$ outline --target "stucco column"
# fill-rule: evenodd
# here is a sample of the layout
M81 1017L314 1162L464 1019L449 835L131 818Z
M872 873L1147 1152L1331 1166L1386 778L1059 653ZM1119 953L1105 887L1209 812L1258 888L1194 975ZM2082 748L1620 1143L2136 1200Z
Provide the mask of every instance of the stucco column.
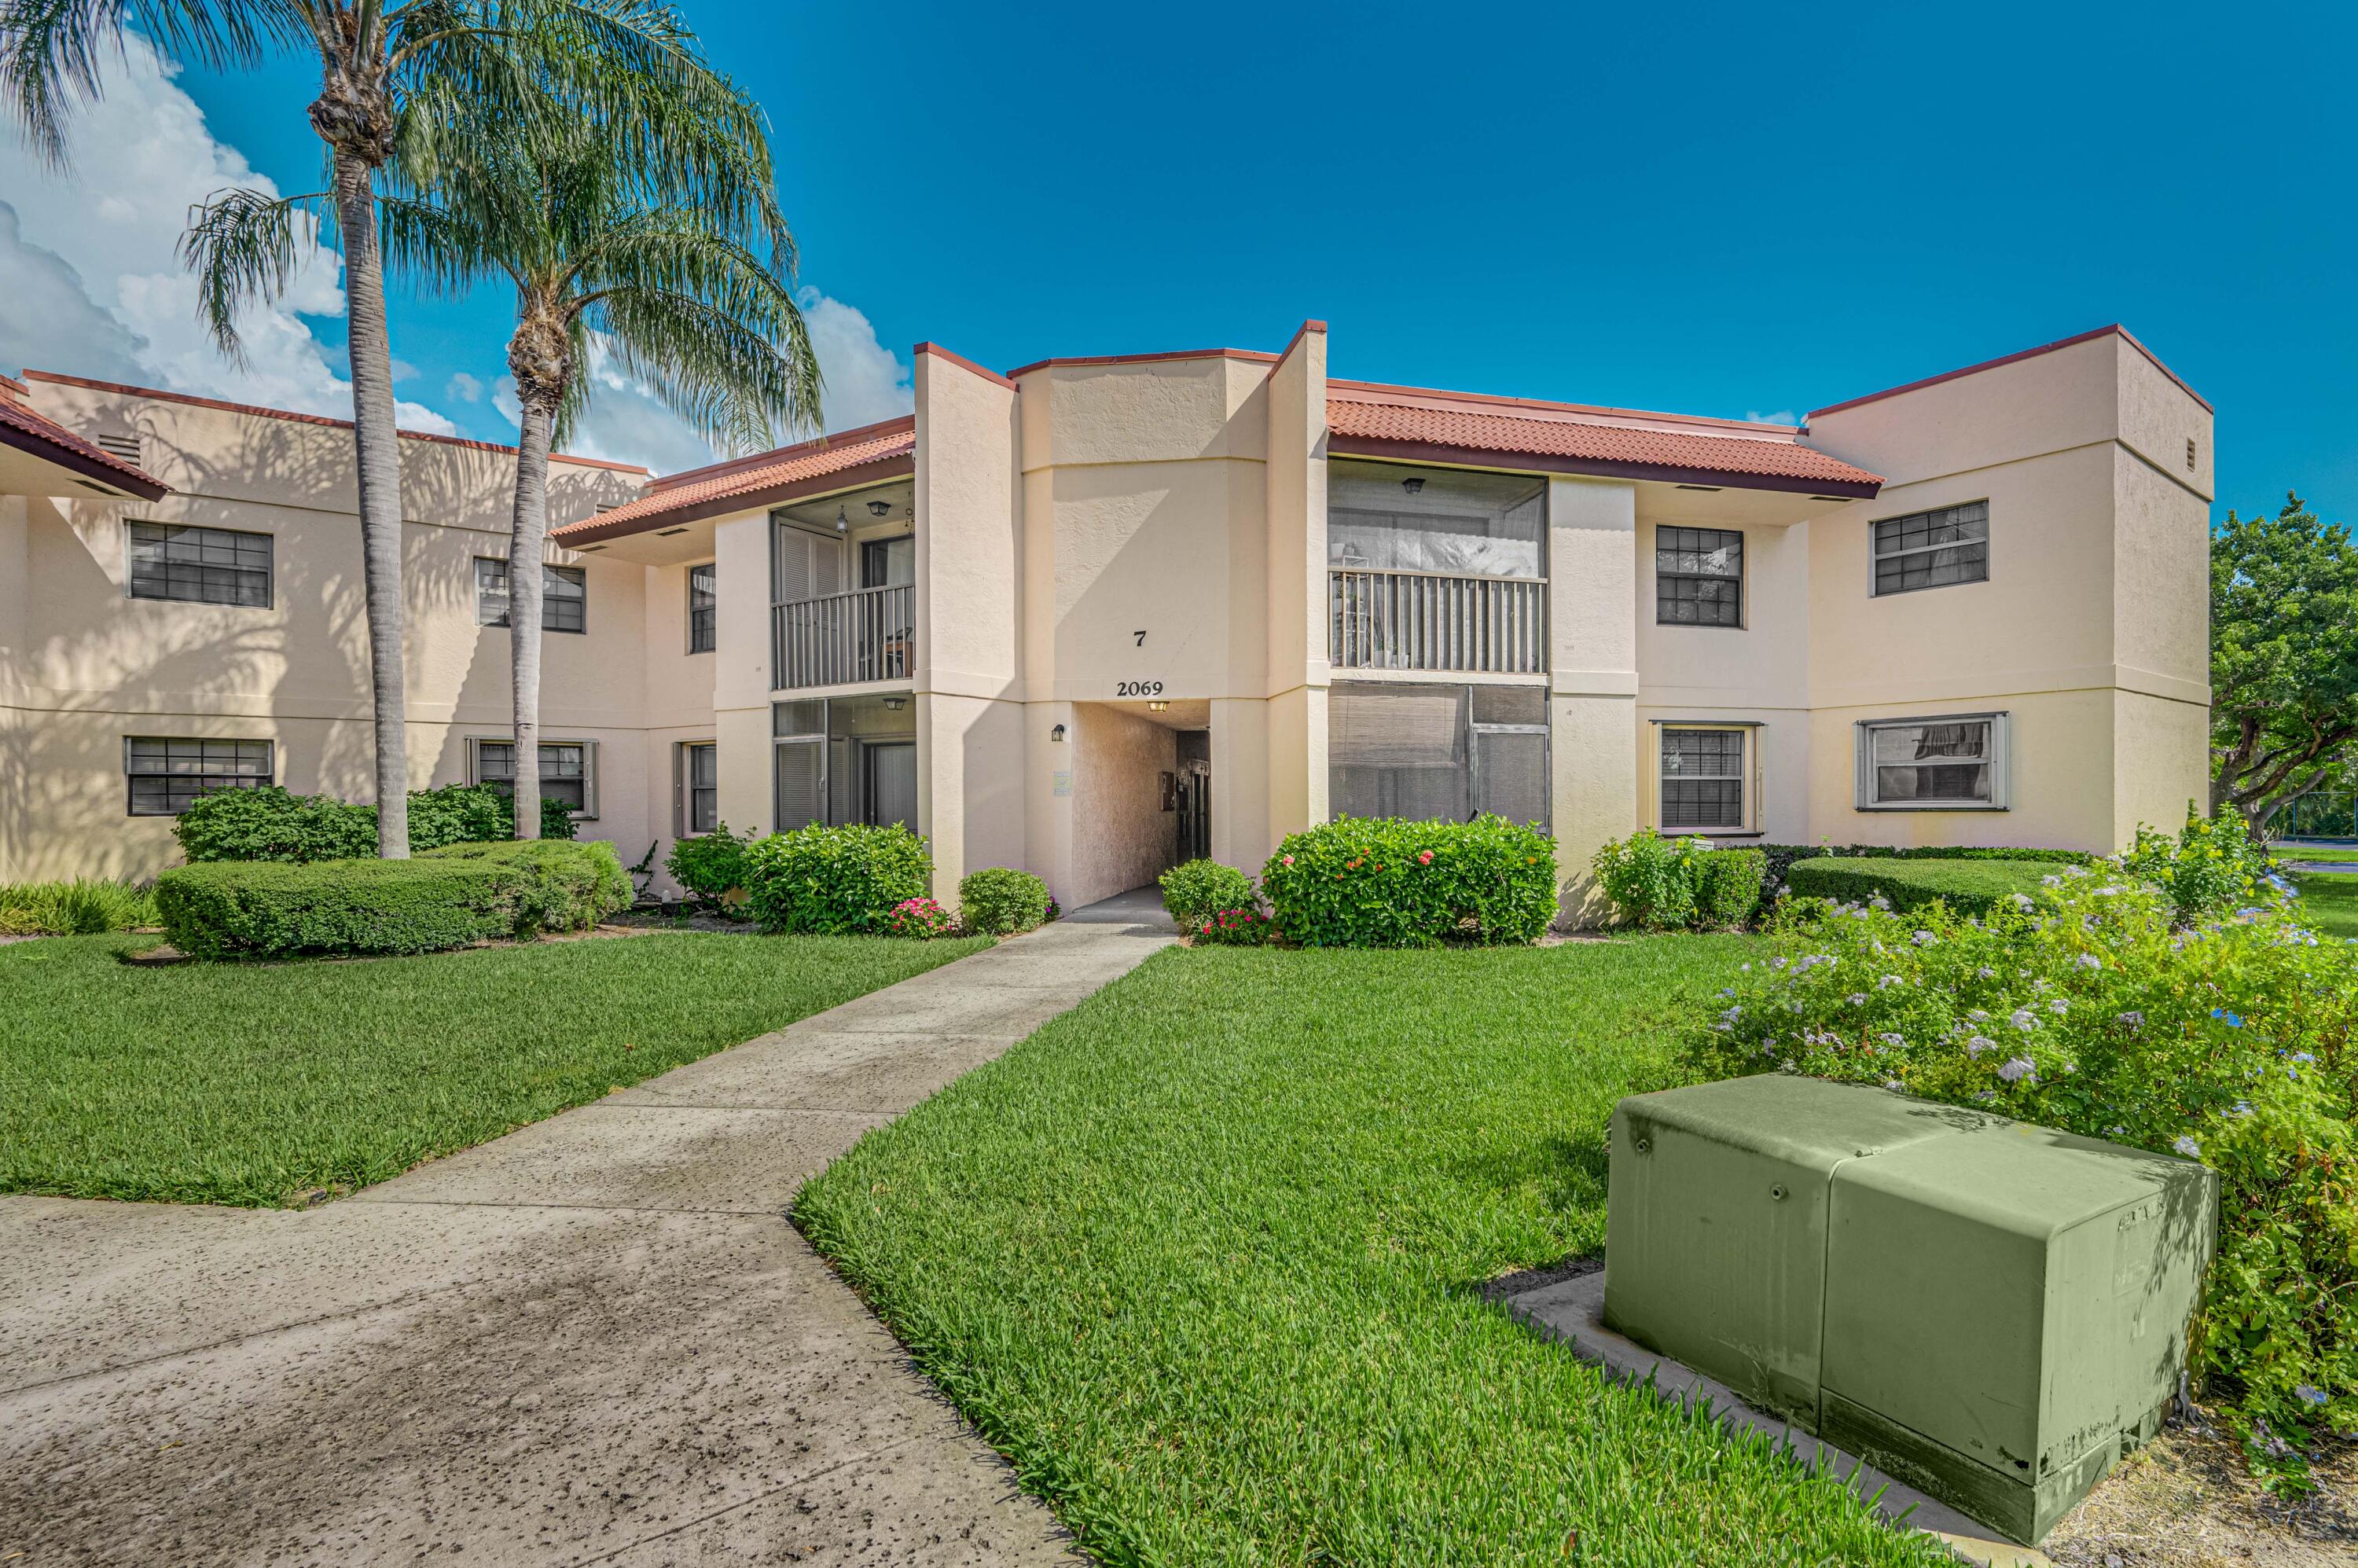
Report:
M1565 921L1590 924L1595 917L1588 860L1602 842L1628 834L1638 820L1636 619L1637 540L1634 485L1559 477L1549 485L1549 580L1552 812Z
M1268 378L1269 439L1266 470L1269 562L1268 701L1265 720L1268 792L1265 825L1257 839L1236 839L1237 851L1259 851L1244 867L1256 871L1274 843L1287 834L1327 819L1328 774L1325 692L1330 680L1326 639L1326 330L1324 321L1306 321ZM1215 769L1222 770L1215 737Z

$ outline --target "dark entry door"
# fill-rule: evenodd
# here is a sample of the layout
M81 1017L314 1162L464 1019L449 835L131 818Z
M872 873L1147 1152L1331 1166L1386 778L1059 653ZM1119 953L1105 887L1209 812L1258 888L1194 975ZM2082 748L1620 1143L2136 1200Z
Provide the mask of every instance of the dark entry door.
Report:
M1176 849L1181 860L1207 858L1210 852L1211 777L1208 762L1195 762L1184 764L1177 782Z

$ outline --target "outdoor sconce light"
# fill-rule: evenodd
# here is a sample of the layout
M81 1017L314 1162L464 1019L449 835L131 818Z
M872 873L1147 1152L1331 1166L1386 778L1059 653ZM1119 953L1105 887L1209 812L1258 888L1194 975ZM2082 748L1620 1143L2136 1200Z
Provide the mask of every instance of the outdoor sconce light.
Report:
M834 522L838 533L848 532L849 525L847 514L843 503L839 503L838 518Z
M1162 712L1167 710L1171 705L1168 701L1152 701L1147 705L1152 712Z
M1408 494L1414 495L1420 493L1426 482L1422 477L1412 477L1401 481L1402 488Z
M869 511L872 516L881 518L888 514L892 508L892 504L888 499L875 499L867 503Z
M1052 743L1060 743L1065 741L1066 737L1066 729L1064 724L1058 723L1052 727L1049 737Z
M908 698L901 697L888 697L883 699L883 706L887 710L897 712L903 710L906 706Z

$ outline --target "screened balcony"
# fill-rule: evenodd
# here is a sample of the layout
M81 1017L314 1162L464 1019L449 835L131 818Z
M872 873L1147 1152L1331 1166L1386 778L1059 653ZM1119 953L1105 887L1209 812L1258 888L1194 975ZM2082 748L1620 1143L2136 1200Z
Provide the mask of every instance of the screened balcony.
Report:
M912 487L905 481L776 510L772 514L773 690L908 681L914 667L915 603Z
M1337 460L1329 464L1329 658L1336 669L1535 675L1548 668L1547 581L1544 572L1545 481L1526 477Z

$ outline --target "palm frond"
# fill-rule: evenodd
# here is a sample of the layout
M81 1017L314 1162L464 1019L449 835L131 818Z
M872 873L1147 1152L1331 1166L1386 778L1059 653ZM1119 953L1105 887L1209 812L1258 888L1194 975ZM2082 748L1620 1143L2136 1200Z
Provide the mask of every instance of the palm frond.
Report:
M297 31L285 4L241 0L7 0L0 5L0 91L37 157L60 172L70 167L68 128L75 111L95 101L104 61L123 57L124 27L134 24L165 57L214 70L253 64L268 47L285 42Z
M300 264L302 247L328 221L334 203L319 193L281 198L241 187L215 192L189 209L189 222L178 248L181 262L194 273L199 286L199 316L215 344L233 362L243 364L243 355L234 319L245 303L282 294Z

